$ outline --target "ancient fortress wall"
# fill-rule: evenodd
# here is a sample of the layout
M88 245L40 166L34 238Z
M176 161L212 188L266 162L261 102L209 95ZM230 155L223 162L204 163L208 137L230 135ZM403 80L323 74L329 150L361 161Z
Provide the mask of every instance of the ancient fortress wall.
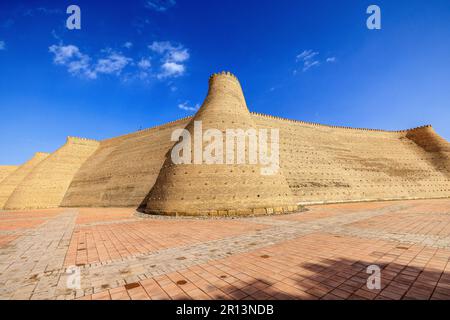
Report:
M62 200L74 176L83 163L91 156L93 152L97 149L99 142L80 138L69 137L64 145L41 162L29 173L15 189L4 206L4 209L52 208L60 206Z
M0 183L8 176L16 170L17 170L18 166L0 166Z
M24 179L38 164L50 155L47 153L36 153L32 158L22 165L16 170L3 180L0 184L0 209L3 209L8 199L13 192L16 188Z
M125 206L139 207L149 213L176 214L260 214L293 210L298 203L313 203L450 197L450 144L436 133L430 125L403 131L388 131L330 126L285 119L249 112L238 80L228 72L211 76L207 98L196 115L160 126L99 142L70 137L66 145L51 155L40 153L17 169L0 167L0 208L13 209L55 207L102 207ZM203 164L173 165L170 155L175 143L170 138L175 129L185 128L193 135L194 121L202 121L204 133L208 129L217 129L223 132L227 129L280 129L280 171L273 177L261 177L259 165L209 165Z
M194 146L191 151L189 163L174 163L169 153L162 167L157 180L149 194L145 212L154 214L177 215L218 215L263 214L292 211L297 209L296 202L281 169L269 175L262 174L262 167L260 162L252 164L248 161L240 165L236 160L231 164L224 164L225 160L224 156L213 164L207 162L206 158L196 160ZM231 129L240 129L245 131L258 128L247 107L241 87L237 79L229 73L216 74L210 78L208 94L202 106L186 127L192 142L198 131L203 140L202 134L210 129L216 130L220 135L213 138L226 147L226 136L221 134ZM201 124L202 128L195 131L196 122ZM223 154L228 153L234 150L224 150Z
M61 205L66 207L89 206L99 207L118 206L139 206L151 189L158 175L166 155L173 143L170 138L173 131L178 128L184 128L190 119L186 118L177 121L124 136L103 141L98 149L84 164L74 178Z
M280 146L281 164L290 187L300 203L354 201L388 199L402 199L450 197L450 171L449 158L450 144L436 134L430 126L403 131L391 132L376 130L335 127L290 120L255 114L254 118L260 127L280 128Z

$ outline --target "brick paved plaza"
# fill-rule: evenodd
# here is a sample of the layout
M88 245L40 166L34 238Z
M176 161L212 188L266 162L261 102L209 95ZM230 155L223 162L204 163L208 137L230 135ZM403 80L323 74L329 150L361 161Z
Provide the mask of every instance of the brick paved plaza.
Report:
M131 208L78 209L66 208L17 212L0 212L0 299L450 299L450 199L340 204L309 206L306 211L288 215L231 219L203 219L171 218L139 215ZM381 290L369 290L366 285L369 276L366 272L368 265L378 265L381 269ZM67 287L68 270L72 266L79 266L80 288L75 290Z

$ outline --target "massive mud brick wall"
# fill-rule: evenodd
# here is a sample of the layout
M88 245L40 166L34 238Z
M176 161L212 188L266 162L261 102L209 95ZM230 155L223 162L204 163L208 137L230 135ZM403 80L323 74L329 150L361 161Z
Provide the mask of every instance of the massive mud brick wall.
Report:
M450 197L449 143L437 135L430 126L403 131L391 132L376 130L335 127L289 120L254 114L255 120L261 127L280 127L280 146L281 164L290 187L297 199L300 203L355 201L389 199L405 199Z
M0 166L0 183L8 176L18 168L18 166Z
M98 141L69 137L65 145L53 153L35 167L15 189L4 206L4 209L43 208L58 207L60 204L74 176L80 167L92 154L97 148L99 144Z
M25 178L38 164L50 155L47 153L36 153L32 158L22 165L2 181L0 183L0 209L3 209L5 204L10 196L16 188Z
M64 199L62 205L67 207L88 206L106 207L111 206L137 206L141 204L155 182L165 158L166 154L172 146L171 137L172 131L178 128L184 128L190 119L186 118L157 127L113 139L102 141L98 149L84 164L74 178Z
M119 137L97 142L88 140L70 139L65 146L50 156L41 153L15 170L0 168L0 210L4 207L17 209L56 206L81 207L135 206L150 213L207 215L260 214L294 210L299 203L313 203L450 197L450 144L436 133L430 125L403 131L388 131L330 126L285 119L249 112L238 80L228 72L211 76L208 93L204 103L196 115L160 126ZM194 121L202 120L203 131L211 128L223 131L234 128L247 129L275 128L280 130L280 155L281 169L276 176L261 176L259 165L173 165L169 155L175 143L170 138L175 129L185 128L192 134Z
M204 159L193 164L174 164L169 151L157 180L150 193L145 211L151 213L175 215L224 215L247 214L262 214L291 211L297 209L296 203L281 170L271 175L261 175L261 163L255 164L236 164L206 164ZM228 73L211 76L208 94L201 108L185 129L194 137L194 122L200 122L202 126L201 135L209 129L216 129L223 133L228 129L256 130L257 126L248 110L240 84L234 76ZM222 145L226 147L226 137L222 134ZM191 153L191 159L195 159L193 146ZM224 150L225 153L233 150Z

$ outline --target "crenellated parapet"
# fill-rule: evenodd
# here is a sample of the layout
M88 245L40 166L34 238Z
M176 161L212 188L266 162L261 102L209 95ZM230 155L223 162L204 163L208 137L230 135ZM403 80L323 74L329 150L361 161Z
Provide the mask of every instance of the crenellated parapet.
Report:
M213 73L210 77L209 79L210 81L218 78L228 77L236 81L239 81L237 77L232 73L228 71L224 71L217 73Z
M87 145L98 145L100 142L97 140L85 138L79 137L68 136L66 140L66 143L71 143Z
M312 122L303 121L299 120L285 118L277 116L274 116L256 112L251 112L251 114L257 116L266 118L274 120L284 121L294 123L311 126L316 127L323 127L337 129L355 130L359 131L374 132L398 133L403 133L424 128L428 128L433 127L430 125L425 125L409 129L399 130L388 130L368 128L361 128L346 126L342 126L330 125Z

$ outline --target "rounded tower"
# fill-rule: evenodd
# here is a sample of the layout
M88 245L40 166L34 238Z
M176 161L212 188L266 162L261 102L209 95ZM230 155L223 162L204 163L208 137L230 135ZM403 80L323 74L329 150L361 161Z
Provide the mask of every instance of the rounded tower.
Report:
M258 154L261 146L260 139L261 132L257 127L247 107L241 86L237 78L229 72L211 75L207 97L202 106L185 128L185 134L168 152L156 182L146 199L146 212L152 214L179 215L249 215L279 213L297 210L297 206L286 180L280 168L270 174L264 173L266 167L259 159L255 162L250 153L255 151L250 142L257 142ZM178 162L173 160L173 155L180 142L186 138L190 138L191 147L182 151L190 153L190 161ZM212 143L216 146L223 146L222 155L216 148L212 153L215 159L212 163L202 155ZM228 132L244 132L245 150L239 149L238 138L228 138ZM267 144L269 153L273 152L270 133L269 129ZM256 139L251 140L251 133L256 133ZM201 152L196 152L199 150L198 143L202 144ZM235 149L229 149L232 144ZM208 134L214 132L213 136Z

